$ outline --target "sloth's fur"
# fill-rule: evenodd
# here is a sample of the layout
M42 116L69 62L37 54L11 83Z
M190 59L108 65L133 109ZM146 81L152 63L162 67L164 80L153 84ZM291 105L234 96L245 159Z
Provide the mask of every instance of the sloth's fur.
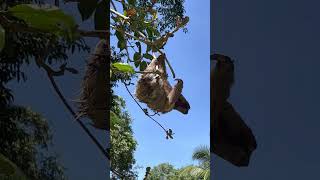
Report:
M109 128L109 124L107 120L108 102L108 88L107 90L108 77L107 77L109 73L107 73L108 59L106 58L110 58L110 53L108 53L108 46L105 40L100 40L96 47L95 52L91 56L88 61L87 67L84 78L82 84L82 90L79 105L79 117L85 116L89 117L92 121L93 126L99 129L108 130Z
M150 64L147 67L144 72L141 76L137 83L135 95L140 102L146 103L149 108L157 112L165 113L169 112L173 109L177 110L184 114L187 114L190 107L189 103L186 100L181 93L183 88L183 81L177 78L177 84L173 87L168 83L167 76L165 64L165 55L161 55L157 58L154 58Z

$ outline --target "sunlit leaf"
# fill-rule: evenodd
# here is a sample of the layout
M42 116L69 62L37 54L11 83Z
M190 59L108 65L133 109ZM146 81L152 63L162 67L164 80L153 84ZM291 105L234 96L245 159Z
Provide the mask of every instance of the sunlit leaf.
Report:
M9 8L9 12L14 16L25 21L29 26L40 30L41 31L55 34L72 40L78 37L78 35L76 32L77 25L75 21L72 16L66 14L56 6L46 5L25 4L22 4Z
M124 63L114 63L113 66L115 68L119 71L124 72L122 73L127 73L134 74L134 69L130 64Z

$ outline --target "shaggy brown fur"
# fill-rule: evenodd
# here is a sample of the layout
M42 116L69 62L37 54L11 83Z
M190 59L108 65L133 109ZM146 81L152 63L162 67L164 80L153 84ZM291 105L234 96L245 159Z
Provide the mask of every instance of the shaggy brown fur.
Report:
M79 104L79 115L80 117L84 116L88 116L92 121L93 126L99 129L108 130L109 128L109 124L107 120L108 102L108 91L107 87L108 79L108 62L107 58L110 58L110 53L108 53L108 45L105 40L100 40L96 47L94 54L90 57L88 62L87 67L84 78L82 84L82 91Z
M157 58L154 58L150 64L149 64L145 70L145 73L141 75L140 79L138 81L136 89L136 96L141 102L146 103L149 108L153 110L158 112L165 113L169 112L173 109L177 110L184 114L187 114L190 108L189 104L182 94L183 85L183 81L177 78L177 84L172 88L167 79L166 69L165 64L165 55L161 55Z

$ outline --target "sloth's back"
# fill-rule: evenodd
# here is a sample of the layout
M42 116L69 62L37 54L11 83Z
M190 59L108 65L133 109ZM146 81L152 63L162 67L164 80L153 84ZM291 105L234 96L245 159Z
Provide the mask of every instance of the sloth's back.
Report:
M140 102L146 103L150 109L160 112L166 112L165 107L167 100L167 94L165 90L166 89L162 87L165 85L164 80L159 77L155 79L155 75L145 75L140 78L137 83L136 92L135 94L137 98Z

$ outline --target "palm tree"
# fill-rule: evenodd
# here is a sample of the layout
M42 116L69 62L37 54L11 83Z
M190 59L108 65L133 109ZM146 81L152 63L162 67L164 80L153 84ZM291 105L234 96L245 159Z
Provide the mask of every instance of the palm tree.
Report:
M208 146L203 145L198 147L197 147L193 153L192 158L193 160L197 160L199 163L199 165L197 166L192 165L185 167L180 170L179 176L184 179L186 178L184 177L190 177L186 179L201 180L209 180L210 178L210 150Z

